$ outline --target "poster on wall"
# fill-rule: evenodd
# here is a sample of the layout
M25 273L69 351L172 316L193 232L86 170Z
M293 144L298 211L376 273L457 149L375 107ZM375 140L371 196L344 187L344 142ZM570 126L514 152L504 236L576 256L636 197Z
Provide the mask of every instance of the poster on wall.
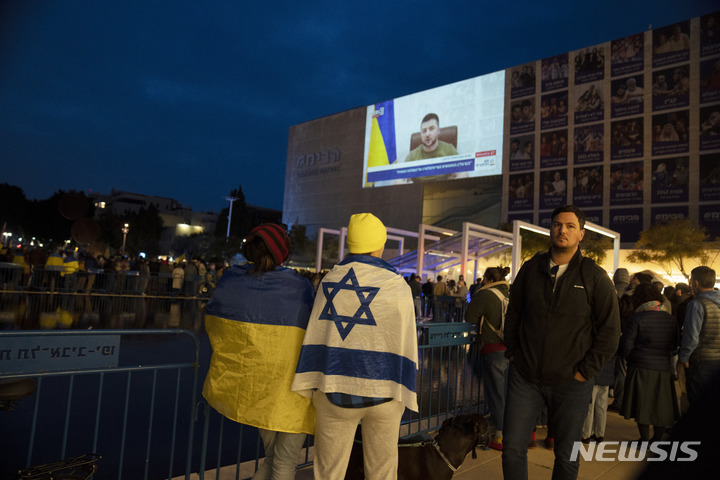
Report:
M534 134L522 136L512 137L510 140L509 165L509 172L534 169Z
M669 203L688 202L689 168L689 157L679 157L673 158L654 159L652 162L652 203Z
M653 67L656 68L683 62L689 60L690 38L690 21L686 21L653 30Z
M561 91L548 94L542 96L541 101L540 115L541 119L541 129L549 129L568 126L568 95L567 91Z
M720 149L720 104L700 108L700 150L702 151Z
M586 221L593 223L597 225L603 225L603 214L602 210L584 210L585 215L586 217Z
M569 87L568 86L568 54L564 53L553 57L546 58L541 61L541 82L542 92L545 92Z
M700 63L700 103L706 103L718 101L720 100L720 57L704 61Z
M528 98L511 103L510 134L518 134L531 132L535 130L535 97Z
M577 51L573 57L575 76L575 85L604 79L605 66L605 46L597 46Z
M653 225L667 223L672 221L681 220L688 218L688 206L684 205L685 206L673 206L653 207L651 210L651 221Z
M514 174L509 176L508 200L508 207L509 211L530 210L534 209L534 189L533 172L528 173Z
M611 165L610 174L610 205L618 205L643 204L643 180L644 174L642 161L636 162L629 162Z
M610 209L610 217L609 228L621 234L621 242L637 242L639 238L639 234L643 229L643 208L627 208L625 209Z
M682 65L662 70L656 71L653 74L652 97L653 111L658 111L689 106L689 102L690 80L688 76L689 65Z
M644 88L642 87L644 79L644 75L640 74L629 77L613 79L611 83L611 118L621 117L640 114L644 113Z
M519 98L534 95L536 91L536 87L535 62L516 67L510 70L511 99Z
M613 121L611 125L611 160L619 160L642 157L643 155L643 118L640 117L623 120Z
M700 201L720 201L720 153L713 153L711 154L700 155L699 161L700 163ZM716 205L715 208L720 213L720 206Z
M700 224L707 229L706 230L711 240L720 240L720 210L717 205L699 205L699 212Z
M567 204L567 169L556 169L547 171L541 172L540 204L539 209L552 209Z
M611 73L612 77L621 76L633 73L640 72L644 69L644 33L638 33L611 42Z
M502 174L505 77L503 70L380 103L368 106L366 112L363 170L362 187L376 187L428 181L478 177Z
M573 204L582 207L602 207L603 203L602 199L603 187L603 166L594 166L578 168L574 168L573 181Z
M667 113L653 115L652 120L652 156L673 154L680 153L687 153L689 148L689 114L688 110Z
M568 146L567 136L568 132L566 129L550 132L543 132L540 137L540 168L551 168L567 166Z
M574 120L576 124L586 123L600 121L604 118L604 104L605 106L604 93L602 87L602 82L595 82L575 88Z
M595 125L586 125L575 128L574 143L574 164L578 165L603 161L604 129L604 124L597 124Z
M720 54L720 12L714 13L700 17L700 53L701 57L709 56L717 54Z
M533 218L533 212L526 212L524 213L508 213L508 223L512 223L515 219L516 220L532 224L534 223Z

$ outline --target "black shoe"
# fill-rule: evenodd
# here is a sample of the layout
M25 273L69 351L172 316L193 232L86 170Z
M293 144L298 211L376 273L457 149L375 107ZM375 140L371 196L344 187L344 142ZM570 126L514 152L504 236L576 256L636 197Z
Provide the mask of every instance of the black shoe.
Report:
M584 438L580 441L585 444L589 444L592 440L591 438Z
M600 443L604 441L604 437L600 436L601 437L597 437L594 435L590 438L595 442Z

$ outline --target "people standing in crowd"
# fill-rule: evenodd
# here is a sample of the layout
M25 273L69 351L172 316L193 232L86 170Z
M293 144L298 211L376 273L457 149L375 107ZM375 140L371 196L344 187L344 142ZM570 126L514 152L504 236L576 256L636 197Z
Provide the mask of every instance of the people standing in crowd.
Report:
M676 292L675 296L677 304L675 314L681 329L684 323L687 307L694 297L692 290L688 284L680 282L676 286Z
M420 277L413 273L410 278L409 284L411 289L415 311L416 320L419 320L421 316L421 303L422 287L420 283Z
M181 262L176 262L172 267L172 292L175 294L179 294L182 288L184 281L185 275L185 271Z
M511 287L505 330L506 355L510 362L506 407L504 419L502 465L505 479L527 479L527 456L528 442L543 406L548 408L548 425L555 441L553 478L577 478L580 460L571 461L573 442L581 440L583 426L592 390L592 380L617 349L620 330L618 303L614 287L604 270L582 255L579 245L584 235L585 215L578 207L567 205L553 210L550 233L551 247L548 252L540 252L522 266Z
M233 421L257 427L265 449L265 459L253 477L254 480L294 479L296 466L306 435L314 432L314 412L309 399L290 390L291 385L313 302L313 290L309 281L282 265L289 255L290 241L282 226L274 224L262 224L251 230L243 246L243 254L249 263L232 267L226 271L207 305L205 325L213 350L209 370L203 389L203 395L214 409Z
M467 300L467 296L468 290L464 279L459 279L456 286L455 290L454 295L455 296L459 298L464 302L468 301Z
M691 270L690 285L694 294L694 298L688 305L683 326L682 338L679 353L679 361L685 368L686 385L689 402L691 406L699 403L710 381L716 373L720 373L720 291L714 289L716 281L716 272L708 266L701 266Z
M429 317L432 311L433 301L433 292L434 286L432 281L429 276L426 281L422 286L423 304L423 317Z
M619 303L619 308L621 327L621 331L624 330L624 326L628 318L634 313L635 309L632 303L632 294L637 285L644 283L651 283L652 279L652 275L642 272L638 272L631 277L629 284L620 298ZM626 359L619 355L617 355L615 366L615 382L613 387L614 399L608 410L615 412L620 412L623 403L625 386L625 382L627 371L627 363Z
M448 288L446 282L444 281L442 276L438 275L437 277L437 281L434 286L433 290L433 294L436 296L443 296L448 295Z
M503 450L503 429L509 360L505 356L506 349L503 332L509 292L509 284L505 279L509 273L509 267L492 267L485 270L482 281L482 285L475 293L465 313L465 321L476 325L476 343L473 347L477 350L473 359L473 369L478 373L483 384L485 397L490 413L490 419L496 430L495 437L489 442L489 447L498 450Z
M398 441L400 422L405 408L418 412L416 390L417 360L417 339L411 290L406 281L382 257L387 235L386 228L378 218L369 213L354 214L349 221L347 239L350 255L334 267L324 278L319 288L303 344L292 389L313 399L316 410L314 477L325 480L344 480L358 422L362 421L362 443L366 478L389 479L396 478L398 466Z
M612 356L601 371L594 379L594 384L590 403L588 407L587 415L583 426L582 441L584 443L596 442L600 443L604 441L606 422L607 424L608 399L609 389L614 383L615 377L614 373L616 356Z
M641 283L635 287L631 299L636 312L627 319L620 342L620 356L627 359L628 369L625 384L625 393L620 413L627 419L634 418L637 424L642 441L660 441L667 427L671 426L679 416L678 405L673 382L671 357L678 344L678 335L677 322L662 306L663 296L651 283ZM651 437L650 426L654 427Z

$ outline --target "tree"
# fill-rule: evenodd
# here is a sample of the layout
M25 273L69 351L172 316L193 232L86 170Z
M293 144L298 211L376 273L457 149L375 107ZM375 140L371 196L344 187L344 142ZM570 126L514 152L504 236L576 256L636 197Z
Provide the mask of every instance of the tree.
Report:
M581 243L581 247L584 255L590 258L600 265L606 258L608 250L613 248L612 240L608 237L586 229L584 237Z
M640 233L640 237L635 246L636 250L627 257L630 262L637 263L647 262L656 264L663 268L668 275L677 267L686 279L690 278L687 265L692 259L697 259L698 264L709 264L713 248L718 249L716 243L707 242L708 236L704 228L687 219L654 224L651 228Z
M547 251L550 246L550 241L548 236L526 229L521 229L520 232L522 241L521 254L521 263L523 263L535 255L538 251ZM501 256L503 264L509 264L512 259L512 251L508 249L498 254ZM513 232L513 227L511 223L501 223L497 229L508 232Z

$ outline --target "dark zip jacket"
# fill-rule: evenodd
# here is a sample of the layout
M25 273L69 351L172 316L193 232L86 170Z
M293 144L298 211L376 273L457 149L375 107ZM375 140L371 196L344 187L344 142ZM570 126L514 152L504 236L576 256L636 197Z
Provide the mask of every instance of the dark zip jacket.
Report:
M510 289L510 301L506 318L505 332L506 356L512 359L516 369L525 379L532 382L554 384L572 380L577 371L587 379L597 376L607 361L616 351L619 343L620 325L617 295L613 284L605 271L588 258L583 259L579 249L569 263L566 272L558 279L554 293L549 268L550 252L540 252L522 266Z

